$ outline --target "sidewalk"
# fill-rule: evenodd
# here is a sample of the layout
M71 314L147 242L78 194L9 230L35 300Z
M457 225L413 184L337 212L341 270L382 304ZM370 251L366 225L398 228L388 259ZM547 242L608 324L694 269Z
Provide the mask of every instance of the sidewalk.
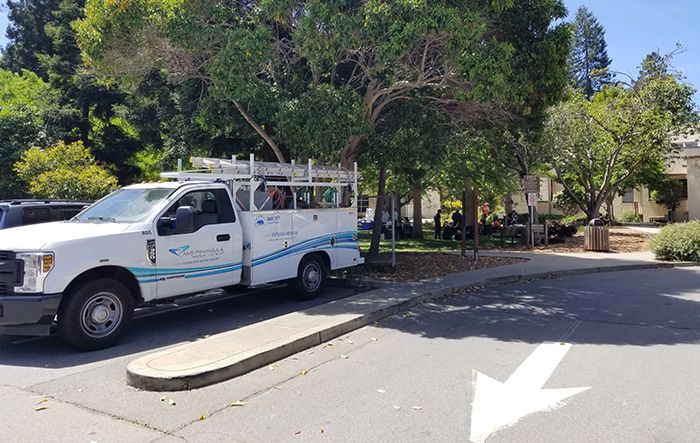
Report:
M397 283L331 302L216 335L196 342L180 345L142 357L130 363L127 368L127 382L137 388L156 391L173 391L197 388L230 379L327 341L425 301L437 298L465 288L571 275L650 268L697 265L693 263L669 263L656 261L650 253L606 254L602 253L564 254L521 252L481 254L527 258L529 262L453 274L418 282Z

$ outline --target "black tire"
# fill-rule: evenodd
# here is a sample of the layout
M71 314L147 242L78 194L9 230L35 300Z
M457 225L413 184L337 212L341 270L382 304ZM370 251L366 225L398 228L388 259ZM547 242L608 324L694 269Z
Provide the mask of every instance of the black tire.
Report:
M68 293L59 310L58 319L58 329L60 337L70 346L83 350L95 350L110 347L117 343L127 331L132 321L134 308L134 301L129 291L125 285L118 281L106 278L98 278L81 283Z
M319 254L309 254L302 259L299 265L297 278L288 281L288 285L292 290L292 294L295 299L302 300L311 300L316 298L320 295L324 288L326 276L328 272L325 261Z

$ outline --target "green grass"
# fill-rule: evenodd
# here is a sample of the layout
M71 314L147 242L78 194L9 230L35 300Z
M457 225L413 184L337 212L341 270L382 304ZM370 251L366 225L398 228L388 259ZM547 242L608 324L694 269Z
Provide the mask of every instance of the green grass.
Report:
M461 242L452 240L437 240L433 239L433 232L424 231L424 239L396 239L396 250L403 252L444 252L457 251L461 250ZM488 236L482 236L480 239L480 248L500 248L500 238ZM361 250L365 252L369 250L371 238L371 231L359 231L359 241ZM391 239L388 240L382 240L380 244L380 252L391 252ZM467 240L467 249L472 249L473 245L473 240ZM509 247L510 241L506 239L505 247Z

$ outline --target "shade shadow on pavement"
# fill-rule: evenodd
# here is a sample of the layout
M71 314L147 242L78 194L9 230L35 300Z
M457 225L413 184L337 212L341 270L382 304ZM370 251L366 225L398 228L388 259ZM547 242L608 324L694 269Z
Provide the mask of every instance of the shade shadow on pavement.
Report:
M173 345L200 340L211 335L229 331L300 310L327 303L366 291L369 288L339 288L331 285L318 299L310 301L298 301L292 299L287 286L279 286L247 295L234 296L197 306L166 312L135 319L127 336L115 347L92 352L83 352L69 348L56 336L37 338L13 336L0 336L0 365L52 368L65 368L147 352Z
M639 346L670 345L700 342L700 268L660 269L601 273L480 288L424 304L414 309L413 315L394 316L378 323L380 327L394 329L428 338L461 339L468 337L485 337L507 342L512 341L531 343L540 343L542 338L540 332L524 326L536 325L546 327L554 322L568 321L600 326L615 325L645 328L663 329L666 333L662 334L645 333L612 335L595 333L595 328L586 328L586 334L581 330L567 338L570 343ZM554 335L549 339L555 341L562 337ZM446 323L451 327L440 327Z

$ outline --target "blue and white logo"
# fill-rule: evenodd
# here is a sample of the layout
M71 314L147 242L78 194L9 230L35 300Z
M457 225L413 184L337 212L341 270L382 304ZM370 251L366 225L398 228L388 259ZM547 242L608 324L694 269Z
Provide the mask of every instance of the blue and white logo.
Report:
M181 257L190 249L190 245L185 245L175 248L169 249L170 253L176 256Z
M264 217L261 216L256 218L255 223L256 226L264 226L265 224L265 217Z

